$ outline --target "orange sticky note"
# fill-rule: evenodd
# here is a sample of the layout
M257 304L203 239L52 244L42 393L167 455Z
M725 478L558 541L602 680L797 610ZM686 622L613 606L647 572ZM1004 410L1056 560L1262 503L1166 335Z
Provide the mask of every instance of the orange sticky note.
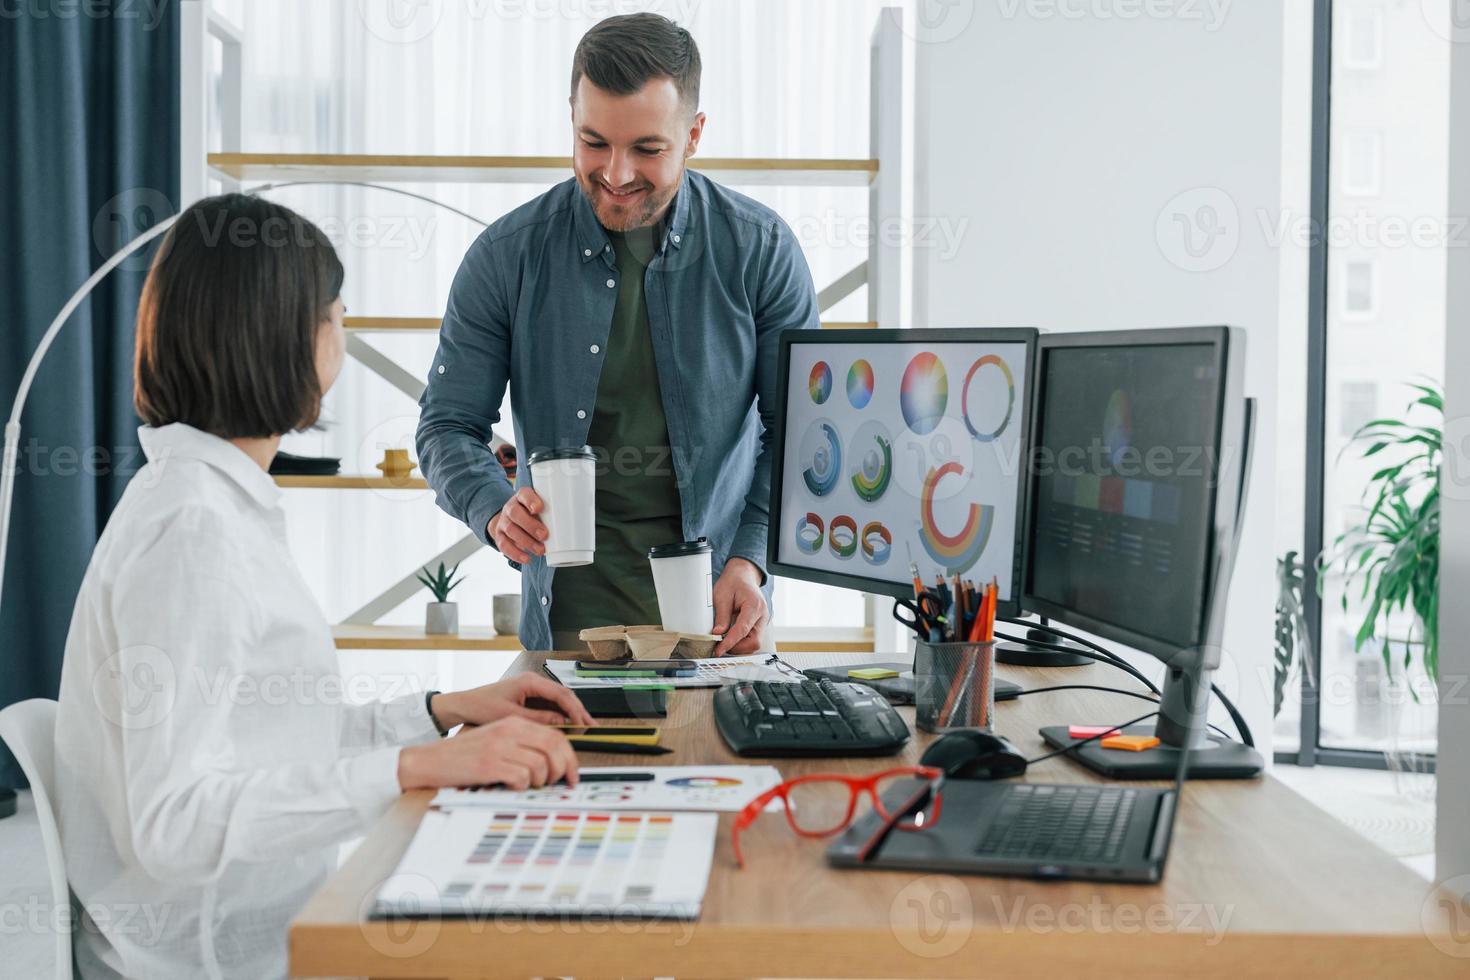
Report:
M1146 735L1114 735L1102 739L1100 744L1106 749L1118 749L1139 752L1158 746L1161 742L1156 736Z

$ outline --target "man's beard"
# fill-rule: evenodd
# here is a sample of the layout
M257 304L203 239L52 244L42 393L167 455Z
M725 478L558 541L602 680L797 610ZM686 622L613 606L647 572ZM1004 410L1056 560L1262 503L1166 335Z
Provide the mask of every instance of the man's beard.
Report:
M583 180L579 179L579 187L588 201L600 223L609 231L623 232L652 225L656 216L668 203L677 191L679 183L675 183L671 189L659 195L650 187L637 205L619 206L609 201L605 195L599 196L595 192L604 185L594 177Z

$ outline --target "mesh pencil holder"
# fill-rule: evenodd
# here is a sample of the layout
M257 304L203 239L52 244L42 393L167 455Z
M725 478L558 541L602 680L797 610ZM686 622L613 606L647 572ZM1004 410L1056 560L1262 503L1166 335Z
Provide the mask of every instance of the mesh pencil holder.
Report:
M932 644L921 640L916 643L914 660L916 724L927 732L943 732L959 729L992 731L994 711L994 643L948 643Z

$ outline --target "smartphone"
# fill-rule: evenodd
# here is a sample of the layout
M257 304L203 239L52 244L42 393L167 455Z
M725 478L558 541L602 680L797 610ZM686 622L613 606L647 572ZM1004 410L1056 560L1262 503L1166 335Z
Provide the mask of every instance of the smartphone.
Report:
M693 661L675 659L673 660L646 660L594 661L578 661L575 668L579 671L640 671L694 673L697 668Z
M656 745L659 739L660 729L656 727L626 726L552 726L563 732L568 738L589 741L619 742L642 745Z

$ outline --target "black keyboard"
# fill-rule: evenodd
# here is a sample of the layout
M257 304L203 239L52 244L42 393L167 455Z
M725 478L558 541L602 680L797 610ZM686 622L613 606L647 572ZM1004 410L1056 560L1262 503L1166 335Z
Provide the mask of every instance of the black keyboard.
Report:
M1010 791L978 844L977 853L985 857L1055 861L1092 861L1109 862L1118 860L1139 793L1135 788L1018 784L1008 787Z
M738 756L828 756L889 754L899 749L910 737L908 727L886 699L865 685L823 679L791 683L757 681L741 682L721 688L714 696L715 718L722 737Z

